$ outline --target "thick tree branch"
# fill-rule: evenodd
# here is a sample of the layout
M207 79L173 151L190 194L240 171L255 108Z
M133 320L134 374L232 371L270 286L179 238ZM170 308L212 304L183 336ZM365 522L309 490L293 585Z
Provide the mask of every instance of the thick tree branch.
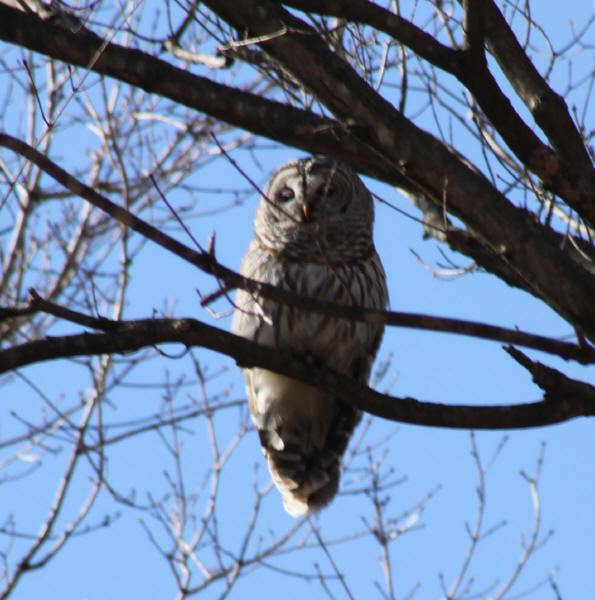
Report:
M485 64L484 45L484 11L483 0L462 0L463 4L464 14L463 33L464 31L464 44L463 49L466 51L476 55L483 64Z
M594 176L592 163L581 136L570 114L563 98L554 92L540 74L521 46L498 8L492 0L485 0L485 29L488 46L503 71L517 93L531 112L536 122L562 157L593 184Z
M544 144L534 132L522 119L491 73L485 60L477 61L477 53L463 50L461 56L461 70L459 79L469 90L495 129L525 167L539 177L545 189L552 191L559 196L582 216L589 225L595 225L595 204L592 200L595 195L595 179L593 170L586 174L584 168L580 171L576 170L573 161L568 162L558 157L548 145Z
M442 44L432 36L409 21L367 0L290 0L281 2L285 5L304 11L338 17L350 21L365 24L385 33L407 46L418 55L439 68L450 73L455 73L458 68L458 52Z
M555 395L555 402L550 401L556 384L556 379L546 389L549 401L506 406L481 406L447 405L385 395L363 386L345 375L318 368L306 361L276 348L260 345L192 319L151 319L120 323L116 332L90 333L57 337L49 337L17 346L0 352L0 373L38 362L76 356L131 352L150 345L169 343L182 343L188 347L201 346L232 357L242 367L259 366L309 383L334 394L364 411L386 419L428 426L473 429L503 429L532 427L561 422L580 416L591 416L595 414L595 388L576 382L584 392L577 396L561 397Z
M558 403L564 403L570 398L581 403L585 402L589 405L593 400L593 396L595 388L589 384L569 378L565 375L557 370L530 359L516 348L510 346L505 349L511 356L531 373L533 377L533 381L545 392L543 400L547 402Z
M334 120L228 86L220 84L172 65L138 50L106 42L88 30L80 29L77 33L45 21L33 14L20 11L0 3L0 39L24 47L70 64L103 74L164 97L254 133L309 152L337 156L339 148L342 159L352 164L363 173L385 180L394 185L407 186L407 180L395 172L387 176L387 168L379 169L377 157L363 150L360 142L351 136L341 124Z
M388 311L384 312L332 303L287 292L287 299L284 303L292 306L354 321L380 322L390 326L403 327L461 335L522 346L558 356L566 360L574 360L584 365L595 364L595 348L578 345L524 332L471 321L418 314ZM83 326L105 331L116 331L125 328L126 324L103 317L93 317L56 304L40 297L35 290L30 289L31 301L27 307L13 309L0 307L0 322L33 314L37 312L43 312ZM265 286L269 297L275 299L283 294L283 290L272 286ZM222 268L215 260L213 268ZM248 288L254 282L245 279ZM240 280L244 277L236 275Z

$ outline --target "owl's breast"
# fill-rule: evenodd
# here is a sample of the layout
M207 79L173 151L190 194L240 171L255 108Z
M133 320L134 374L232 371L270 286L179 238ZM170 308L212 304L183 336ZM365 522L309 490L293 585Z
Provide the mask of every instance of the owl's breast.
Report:
M353 375L352 368L355 360L374 352L382 333L382 325L369 324L341 319L264 299L258 299L244 292L240 292L237 297L238 309L234 318L234 332L264 344L286 349L299 354L308 354L333 369ZM383 269L377 256L374 252L369 259L347 264L335 265L305 263L278 260L270 256L245 275L297 293L301 295L332 302L381 310L385 309L388 300Z

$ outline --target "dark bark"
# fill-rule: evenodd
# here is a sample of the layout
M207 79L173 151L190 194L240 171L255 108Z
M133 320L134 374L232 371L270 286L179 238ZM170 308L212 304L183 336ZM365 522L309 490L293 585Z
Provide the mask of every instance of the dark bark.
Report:
M595 340L595 281L582 269L562 253L544 235L544 228L528 218L524 211L514 206L481 175L446 145L418 128L362 80L349 65L330 51L327 44L307 25L275 4L250 0L239 5L231 0L213 0L206 3L247 38L266 39L258 44L298 79L344 123L367 146L373 149L388 168L417 183L429 197L465 222L469 228L525 282L525 289L543 299L566 319L584 331L590 339Z

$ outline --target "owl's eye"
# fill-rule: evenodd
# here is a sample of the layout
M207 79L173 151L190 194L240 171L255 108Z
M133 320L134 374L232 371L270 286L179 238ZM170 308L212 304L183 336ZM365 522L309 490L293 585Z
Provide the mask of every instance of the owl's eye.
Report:
M281 203L285 203L289 201L294 198L295 195L293 190L291 188L285 187L280 190L280 191L277 195L277 200Z

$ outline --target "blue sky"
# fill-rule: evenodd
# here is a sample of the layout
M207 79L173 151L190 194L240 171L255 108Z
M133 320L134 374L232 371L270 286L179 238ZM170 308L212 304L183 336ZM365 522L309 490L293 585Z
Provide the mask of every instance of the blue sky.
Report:
M529 537L535 513L529 486L521 471L533 476L542 443L546 443L539 487L541 540L554 533L531 560L509 598L544 579L553 569L558 569L555 579L563 599L595 597L595 519L592 508L595 491L595 438L592 423L581 418L569 423L523 431L475 433L481 459L487 461L506 435L507 441L486 476L486 508L483 531L496 530L480 543L469 572L476 579L474 590L497 589L513 570L522 552L519 536ZM414 526L391 544L391 564L397 598L403 598L419 584L416 598L441 598L440 573L449 586L461 566L469 539L464 525L476 520L478 480L469 432L388 423L374 418L366 438L368 445L391 434L382 447L386 453L382 469L401 482L390 490L387 511L396 518L431 491L437 490ZM420 224L378 203L375 231L376 245L387 272L392 309L474 320L559 337L573 332L550 308L485 273L445 279L435 277L415 256L432 266L445 261L435 240L423 240ZM105 493L92 513L92 523L117 510L122 512L112 526L73 539L47 567L27 576L10 598L20 600L38 597L99 600L131 597L174 598L175 588L165 561L148 541L141 520L157 537L163 534L149 514L114 506ZM378 358L391 361L389 371L377 388L394 394L439 402L485 405L533 401L542 397L529 375L496 344L457 336L394 328L387 330ZM148 246L136 260L126 317L139 319L174 303L176 316L193 316L228 330L229 316L215 321L199 304L196 289L205 294L215 289L215 282L157 248ZM242 438L221 481L219 524L221 537L234 547L249 518L254 476L262 487L269 481L254 431ZM159 437L152 432L113 446L109 453L109 475L121 491L136 489L137 497L158 496L167 489L165 471L174 469ZM42 469L33 477L0 487L0 522L3 512L14 514L30 534L36 532L48 510L68 454L64 452L45 457ZM247 201L223 213L191 219L192 234L205 245L212 231L216 232L218 260L236 269L252 235L252 216L258 198L253 194ZM332 546L332 555L356 598L381 597L373 582L383 583L378 544L369 536ZM231 598L262 597L325 598L323 590L315 581L302 581L264 567L240 580ZM325 536L341 538L363 528L371 509L365 499L343 494L314 521ZM42 383L47 394L68 404L78 394L84 377L70 362L25 368L25 376ZM592 2L581 0L565 7L534 1L533 15L557 44L568 39L568 22L583 23L593 11ZM190 490L197 490L209 467L209 449L204 422L198 418L187 423L182 468ZM200 350L195 354L214 379L207 384L208 393L234 399L244 398L243 377L231 359ZM261 185L276 166L302 152L261 142L254 152L239 148L231 156ZM161 402L161 391L129 387L110 394L112 419L120 421L153 411ZM29 387L15 382L2 388L5 405L0 430L4 439L19 429L9 411L34 415L38 409ZM139 365L130 378L131 383L157 383L166 368L172 378L183 375L192 380L190 361L159 358ZM277 559L276 568L333 571L327 555L317 548ZM220 159L199 172L208 187L248 187L230 163ZM294 521L284 513L276 490L267 495L259 535L286 530ZM215 425L223 447L231 441L246 410L225 412ZM396 190L372 180L365 181L374 192L412 215L420 216ZM594 370L565 364L541 353L527 353L580 379L595 383ZM91 471L81 468L66 510L74 512L88 489ZM199 208L207 212L220 203L226 192L197 198ZM593 65L593 49L585 51L575 69L588 71ZM556 598L552 590L545 585L528 598ZM217 598L221 589L215 586L202 593L200 598ZM463 143L457 148L472 159L476 149ZM553 78L563 89L566 73L561 69ZM331 584L336 597L345 597L337 581ZM462 267L470 264L467 258L450 254ZM417 123L431 129L431 119L422 116ZM172 193L171 200L183 202L183 191ZM198 395L194 386L183 393ZM226 311L223 301L215 308Z

